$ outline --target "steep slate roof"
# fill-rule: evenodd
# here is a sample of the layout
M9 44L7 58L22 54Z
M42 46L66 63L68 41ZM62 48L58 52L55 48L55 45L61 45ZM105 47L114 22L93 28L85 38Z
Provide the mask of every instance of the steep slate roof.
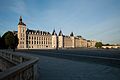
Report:
M62 31L60 29L59 36L63 36Z
M27 31L28 35L30 31L31 32L34 34L37 33L38 34L51 35L50 33L45 31L33 30L27 29L26 33Z
M71 32L70 36L74 36L73 32Z
M56 31L55 33L55 29L54 28L52 35L56 35L57 37Z

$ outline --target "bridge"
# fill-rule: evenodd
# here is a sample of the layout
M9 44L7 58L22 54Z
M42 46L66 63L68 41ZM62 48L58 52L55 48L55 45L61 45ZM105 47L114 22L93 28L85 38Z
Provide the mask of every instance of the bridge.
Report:
M10 51L0 50L0 80L37 80L37 64L38 58L29 56L26 56L24 55L18 53L20 52L14 53Z

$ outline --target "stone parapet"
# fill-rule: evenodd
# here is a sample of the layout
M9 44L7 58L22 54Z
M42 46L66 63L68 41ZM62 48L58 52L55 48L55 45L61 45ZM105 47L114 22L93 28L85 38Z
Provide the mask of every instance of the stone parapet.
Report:
M21 55L20 53L10 52L2 50L0 50L0 57L1 57L10 62L15 64L16 65L10 68L5 70L6 71L0 72L0 80L37 80L37 64L38 58L29 56Z

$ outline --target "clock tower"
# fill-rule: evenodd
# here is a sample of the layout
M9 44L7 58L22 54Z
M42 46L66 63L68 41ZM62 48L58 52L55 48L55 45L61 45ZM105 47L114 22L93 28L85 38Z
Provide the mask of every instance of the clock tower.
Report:
M18 49L25 49L26 47L26 23L25 25L22 21L22 18L21 15L19 20L18 27L18 37L19 41L18 45Z

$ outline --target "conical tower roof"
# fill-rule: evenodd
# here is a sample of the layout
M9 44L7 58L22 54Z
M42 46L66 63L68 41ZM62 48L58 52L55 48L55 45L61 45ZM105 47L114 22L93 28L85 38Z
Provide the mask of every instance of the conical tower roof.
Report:
M70 36L74 36L73 32L71 32Z
M55 33L55 29L54 28L52 35L56 35L57 37L56 31Z
M59 36L63 36L62 31L60 29Z

